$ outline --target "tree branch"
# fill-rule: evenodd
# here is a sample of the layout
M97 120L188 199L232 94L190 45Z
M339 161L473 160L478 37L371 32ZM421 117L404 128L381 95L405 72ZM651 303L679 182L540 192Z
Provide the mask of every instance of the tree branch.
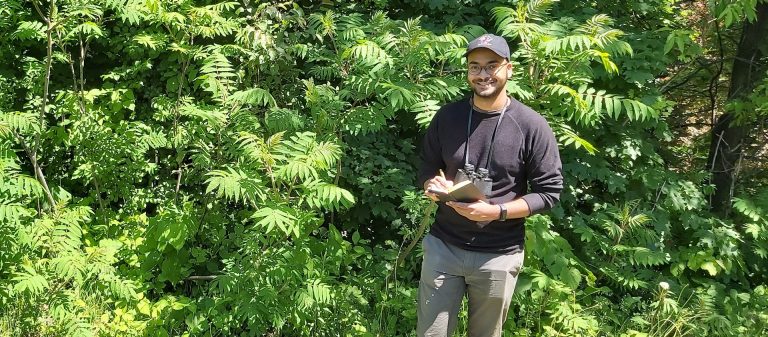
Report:
M33 166L33 169L38 180L41 184L48 200L51 206L51 208L55 210L55 201L49 188L45 177L37 161L36 155L30 148L26 143L22 136L15 131L13 131L14 136L22 146L25 152L28 156Z
M38 1L35 0L31 1L35 8L35 9L42 19L50 26L50 22L49 18L45 16L37 3L37 2Z
M186 280L193 281L211 281L216 279L219 275L203 275L199 276L197 275L194 275L187 277Z
M718 87L715 85L722 73L724 65L724 52L722 39L719 26L719 21L716 19L714 23L715 27L715 31L718 43L718 47L719 61L717 71L713 75L710 80L708 89L710 101L711 117L711 123L713 126L716 122L716 103L718 91Z

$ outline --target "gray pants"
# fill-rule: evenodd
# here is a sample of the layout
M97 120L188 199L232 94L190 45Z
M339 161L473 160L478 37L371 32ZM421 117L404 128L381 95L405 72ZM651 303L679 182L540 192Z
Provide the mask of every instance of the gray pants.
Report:
M506 255L468 251L445 243L432 235L427 235L423 241L424 259L422 265L419 292L417 336L446 337L451 335L456 326L458 313L463 296L467 293L469 312L469 336L473 337L500 336L520 269L523 264L524 252Z

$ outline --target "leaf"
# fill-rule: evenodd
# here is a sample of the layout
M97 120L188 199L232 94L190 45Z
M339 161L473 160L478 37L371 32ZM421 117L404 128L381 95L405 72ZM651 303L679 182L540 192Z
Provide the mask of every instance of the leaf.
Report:
M415 118L420 127L426 128L429 124L439 108L439 102L435 100L426 100L413 104L409 109L410 111L417 114Z
M234 83L234 79L237 75L233 66L224 54L217 50L213 50L204 60L200 70L201 75L197 79L204 90L210 92L214 98L221 100L227 97L230 89ZM257 94L254 91L254 96Z
M312 298L316 303L323 304L327 304L331 302L332 294L331 287L325 284L318 280L315 280L307 284L307 289Z
M318 170L328 170L337 162L340 157L341 153L340 147L336 144L331 142L316 142L314 133L304 132L295 135L284 141L277 147L276 151L285 157L285 161L278 165L277 175L285 180L289 180L300 179L304 181L312 178L317 180L318 176Z
M164 47L166 43L165 37L163 35L155 34L137 34L133 39L133 41L139 44L152 50L158 50Z
M196 117L207 123L211 126L217 129L223 127L227 120L227 116L226 111L222 110L215 106L200 106L192 104L185 104L180 107L179 111L183 117L184 116Z
M733 198L733 207L740 213L752 221L757 222L761 221L762 215L764 211L755 205L751 200L740 198Z
M66 254L58 257L51 260L51 264L53 265L57 277L66 280L73 280L78 283L82 283L86 269L86 260L80 253L73 253L71 254Z
M128 23L132 25L137 25L146 18L146 12L150 11L145 5L145 0L106 0L105 7L116 10L118 19L119 17L123 23Z
M273 108L268 111L264 118L264 122L269 130L273 132L295 131L304 128L304 119L296 110L281 108Z
M38 274L34 268L25 264L20 265L25 272L18 273L12 280L16 282L12 289L17 292L26 292L34 296L41 295L45 290L49 288L49 284L46 278L42 275Z
M536 284L538 288L545 289L547 288L552 281L553 280L546 275L546 274L539 270L534 270L532 273L532 283Z
M177 251L182 250L187 241L196 234L197 228L197 223L192 217L193 215L188 208L188 203L183 211L175 206L173 206L161 209L157 216L149 218L149 226L145 233L146 240L150 243L152 248L162 252L169 246L173 247ZM102 263L105 267L112 263L110 255L114 256L116 252L116 247L107 242L100 242L100 254Z
M594 155L598 150L588 141L582 138L578 135L568 126L564 124L558 124L553 127L553 131L558 135L558 141L565 146L573 144L576 149L583 147L589 154Z
M35 213L20 204L16 203L12 203L8 204L4 203L0 203L0 223L17 223L22 220L23 217L28 217Z
M561 269L559 276L559 280L566 284L569 287L573 289L577 289L581 281L581 274L578 269L574 268L570 268L566 267Z
M253 203L264 198L265 193L261 184L261 180L257 177L252 176L244 171L231 168L224 170L214 170L208 173L206 193L216 192L217 197L223 197L236 203L240 201Z
M36 21L22 21L17 28L12 34L14 38L22 40L29 40L44 41L46 38L46 30L45 26L42 22Z
M19 133L36 132L40 130L40 124L38 120L36 115L32 113L23 112L8 112L0 114L0 122L14 131Z
M303 180L308 180L314 178L318 178L318 174L316 169L311 165L305 161L301 160L292 160L280 166L277 175L285 180L292 180L297 178Z
M716 276L718 272L718 269L715 264L711 261L706 261L700 265L700 268L706 270L709 274L711 276Z
M310 207L321 209L339 210L343 208L347 208L355 202L354 196L349 191L332 184L317 180L318 181L309 181L304 183L304 187L307 192L305 195L306 200Z
M297 223L297 219L294 215L289 213L284 207L279 207L274 206L270 207L263 207L257 210L251 217L258 220L256 226L263 228L267 234L277 229L287 236L293 236L298 238L300 234L300 229Z
M116 276L111 277L102 280L108 284L109 290L113 296L125 300L132 300L136 298L137 292L137 288L133 281L122 279Z
M416 102L416 98L412 91L404 87L394 83L386 82L379 85L379 87L386 90L382 95L389 102L391 107L396 110L403 109L411 106Z
M73 28L67 35L66 39L75 39L79 36L85 37L85 39L97 37L103 37L104 34L100 26L96 23L88 21L90 22L84 22Z
M260 106L276 107L276 102L272 95L268 91L264 89L258 88L253 88L245 90L233 92L230 98L233 101L242 104L249 104L253 105Z
M393 115L393 111L390 107L377 103L371 104L373 105L358 106L351 109L344 115L341 120L344 130L354 135L364 135L381 130L388 124L388 119Z
M385 65L392 64L392 60L385 50L382 49L376 42L362 39L358 41L357 44L346 50L342 54L342 58L346 59L350 59L365 67L371 67L379 65Z

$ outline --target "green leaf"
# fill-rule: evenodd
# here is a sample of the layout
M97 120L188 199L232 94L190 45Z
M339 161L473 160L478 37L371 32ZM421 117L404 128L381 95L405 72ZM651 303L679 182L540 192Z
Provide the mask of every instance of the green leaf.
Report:
M227 120L227 112L215 106L200 106L192 104L183 104L179 110L182 116L186 116L198 118L207 123L211 126L217 129L223 127Z
M716 265L711 261L706 261L700 265L700 268L706 270L709 274L711 276L716 276L718 272L718 269Z
M318 180L314 181L309 181L304 183L304 187L307 192L305 195L306 200L310 207L321 209L339 210L343 208L347 208L355 202L354 196L348 191L335 185Z
M261 184L261 179L251 175L242 170L231 168L224 170L214 170L208 173L206 193L210 193L216 190L216 196L220 198L223 197L236 203L240 201L254 203L258 200L263 200L265 193Z
M204 60L200 70L201 74L197 79L204 90L210 92L214 98L221 100L227 97L237 75L233 66L225 55L215 48ZM254 91L254 97L258 94ZM243 95L247 97L244 93Z
M264 229L266 233L270 233L275 230L279 230L287 236L293 236L298 238L301 233L300 228L297 223L297 219L294 215L289 213L285 207L274 206L259 208L251 217L258 220L255 224L257 226Z
M36 270L32 267L24 264L20 265L25 272L17 273L13 280L15 283L12 289L17 292L25 292L34 296L41 295L45 290L49 288L49 284L46 278L42 275L38 274Z
M8 112L6 113L0 113L0 123L14 131L19 133L36 132L40 130L40 123L37 116L33 113L23 112Z
M21 218L30 216L35 213L23 206L17 203L12 203L8 204L4 203L0 203L0 223L17 223L23 219Z
M149 227L145 234L147 240L155 245L157 250L162 252L169 246L173 247L176 251L181 251L187 241L196 234L197 228L197 222L193 218L187 203L184 211L173 206L161 209L158 215L149 219ZM116 254L115 246L111 247L114 251L110 252L109 243L104 243L102 249L101 254L104 264L108 264L112 262L109 256Z
M46 29L45 25L41 22L37 21L24 21L20 22L15 32L12 33L12 36L17 39L25 40L26 39L40 41L44 41L46 38Z
M424 101L418 102L412 105L409 109L412 112L417 114L415 118L420 127L425 128L427 127L440 107L438 100L426 100Z
M257 106L261 106L276 107L276 102L272 95L268 91L264 89L258 88L253 88L234 92L229 98L233 101L242 104L249 104Z
M67 39L75 39L78 35L84 37L86 39L96 37L103 37L104 34L100 26L96 23L88 21L90 22L84 22L73 28L67 35Z
M158 50L164 47L166 43L165 37L163 35L155 34L137 34L133 39L133 41L139 44L152 50Z
M573 289L577 289L581 281L581 274L579 270L575 268L562 268L559 275L559 280L566 284L569 287Z

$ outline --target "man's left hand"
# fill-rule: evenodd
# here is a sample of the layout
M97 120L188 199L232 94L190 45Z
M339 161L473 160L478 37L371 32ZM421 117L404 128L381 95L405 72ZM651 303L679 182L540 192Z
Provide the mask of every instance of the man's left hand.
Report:
M458 213L468 219L474 221L490 221L499 219L500 212L499 210L499 206L490 204L482 200L470 203L456 202L447 202L446 204L454 209Z

